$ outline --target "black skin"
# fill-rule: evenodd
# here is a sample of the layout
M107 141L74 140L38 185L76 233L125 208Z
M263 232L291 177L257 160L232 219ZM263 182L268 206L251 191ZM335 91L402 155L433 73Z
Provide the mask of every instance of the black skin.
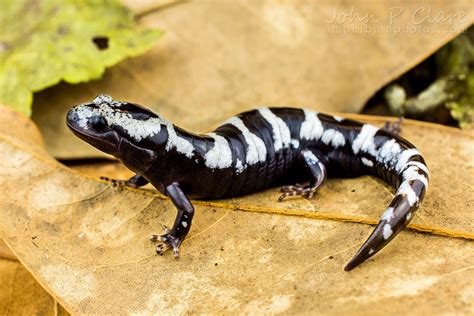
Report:
M169 197L172 202L177 209L177 213L174 224L171 230L164 225L165 235L151 235L150 240L154 242L159 241L165 242L158 245L156 250L159 255L163 255L167 249L172 248L176 259L179 259L179 247L189 232L194 214L194 207L186 195L181 189L178 183L173 183L160 190L164 194ZM314 164L304 156L304 151L300 152L298 159L309 177L309 185L303 185L299 184L291 185L285 185L281 187L282 194L277 201L282 202L285 198L295 196L300 196L308 198L312 198L317 191L325 181L328 175L325 165L328 164L327 158L322 153L315 149L306 149L311 152L323 163L319 164ZM114 186L127 186L133 188L138 188L149 183L149 181L141 175L137 174L127 180L118 180L105 177L100 178L109 182ZM383 130L398 136L400 132L403 119L401 116L396 122L387 121L384 126ZM156 183L155 188L163 188L163 185ZM183 229L182 222L187 223L187 227Z
M79 124L80 117L74 108L68 113L67 124L77 136L97 148L116 157L137 174L128 180L113 180L103 177L115 186L127 186L137 188L150 183L159 191L170 198L177 210L175 222L171 229L165 229L165 235L152 235L151 240L163 242L155 248L160 256L168 248L174 249L174 256L178 259L180 246L189 232L194 214L194 208L188 197L204 199L222 198L245 195L282 184L280 201L291 196L300 196L311 198L329 176L355 177L364 174L372 174L380 177L397 187L400 181L400 175L375 162L373 167L368 167L360 162L365 153L353 154L351 144L363 127L361 123L345 119L342 121L326 114L317 114L325 130L334 129L342 134L347 142L341 148L334 148L329 144L300 138L301 125L305 118L302 109L272 108L273 113L283 119L290 131L292 139L300 140L297 148L289 147L276 151L274 147L271 124L257 111L249 111L238 115L245 126L263 142L267 151L265 160L247 166L243 172L235 172L236 162L246 160L247 143L240 130L229 124L221 125L214 132L225 137L232 152L232 167L220 169L206 167L204 155L215 146L213 139L205 135L195 135L175 126L174 131L178 137L192 144L194 156L188 157L167 146L169 128L162 123L160 132L140 140L135 140L120 126L108 126L103 117L97 116L90 117L86 123ZM373 138L378 145L395 138L402 150L415 147L411 144L398 136L401 120L393 124L387 124L384 130L379 130ZM137 105L125 102L119 107L114 107L112 111L121 111L137 120L146 120L150 118L159 118L156 114ZM389 240L378 240L381 236L374 236L381 247L368 255L364 249L346 266L346 270L352 269L382 248ZM99 104L89 103L80 106L97 109ZM415 192L422 198L424 194L424 187ZM423 162L422 156L416 156L411 160ZM400 231L409 221L405 221L396 229ZM308 185L294 184L309 181Z

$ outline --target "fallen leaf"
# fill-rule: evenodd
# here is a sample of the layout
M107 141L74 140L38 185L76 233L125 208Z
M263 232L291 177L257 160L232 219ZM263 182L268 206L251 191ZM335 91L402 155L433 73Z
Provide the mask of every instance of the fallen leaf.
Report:
M62 84L36 95L33 116L43 132L49 151L57 158L99 157L103 154L75 139L64 124L64 118L71 105L88 101L98 94L107 93L118 99L131 101L151 107L177 125L196 132L206 131L238 112L261 106L292 106L312 108L321 111L359 112L366 101L380 88L418 63L470 25L473 19L472 2L465 0L431 2L423 4L418 2L330 1L281 1L184 1L179 4L164 6L162 1L128 1L139 18L138 23L143 27L164 29L166 34L156 47L145 55L123 62L107 71L102 80L74 86ZM438 16L451 17L444 19L433 20ZM158 4L158 10L151 9Z
M69 315L40 285L20 262L18 262L7 246L0 239L0 314L3 315Z
M35 314L48 315L68 315L68 313L47 293L22 264L18 262L17 258L7 245L0 238L0 315L31 315ZM38 129L30 120L16 112L10 110L1 112L1 122L2 138L12 141L17 142L22 139L21 144L26 147L33 153L43 155L45 158L47 154L44 147L44 143ZM15 153L12 152L11 158L15 160ZM4 170L0 166L0 173L4 174Z
M16 257L11 251L5 243L0 238L0 259L15 261L17 260Z
M49 0L37 1L20 0L16 1L4 1L0 13L0 81L0 103L7 104L28 115L31 113L32 93L54 85L62 80L69 83L78 83L100 78L107 67L114 65L125 58L140 55L150 48L161 35L161 31L137 28L132 14L127 8L115 1L97 1L88 5L70 0Z
M157 256L147 236L160 231L161 224L171 224L176 211L167 199L151 190L116 189L101 181L74 171L54 161L47 154L31 150L23 140L4 135L2 119L10 110L0 106L0 191L8 193L0 198L0 234L20 260L37 279L68 311L79 314L208 313L236 312L261 313L291 313L346 314L387 313L434 314L445 313L472 314L472 271L474 267L472 217L473 136L454 129L406 120L402 131L424 152L432 174L430 190L409 231L403 232L384 250L359 268L347 274L342 268L372 228L355 222L375 223L391 194L385 185L368 177L349 180L331 179L314 200L295 199L277 204L278 188L242 198L218 201L194 201L197 213L189 238L183 243L182 256L178 262L169 253L162 257ZM419 234L423 227L431 227L433 234ZM383 119L358 116L382 124ZM464 238L441 237L445 233Z

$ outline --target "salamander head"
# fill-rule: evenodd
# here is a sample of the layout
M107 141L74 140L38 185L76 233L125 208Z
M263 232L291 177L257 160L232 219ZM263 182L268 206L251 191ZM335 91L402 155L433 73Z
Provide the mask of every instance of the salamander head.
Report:
M78 105L73 107L67 114L66 122L69 128L80 138L100 150L118 157L119 147L124 140L130 144L142 147L145 142L153 138L154 143L160 143L159 136L162 126L165 122L162 118L150 110L138 105L126 102L116 101L107 95L99 95L91 102Z

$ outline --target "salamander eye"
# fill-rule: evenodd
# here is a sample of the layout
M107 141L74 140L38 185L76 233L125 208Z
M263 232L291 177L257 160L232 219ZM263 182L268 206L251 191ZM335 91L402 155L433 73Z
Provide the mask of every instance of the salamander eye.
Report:
M91 126L95 130L99 132L102 132L108 129L107 121L106 121L104 117L100 116L94 116L89 119L89 122Z

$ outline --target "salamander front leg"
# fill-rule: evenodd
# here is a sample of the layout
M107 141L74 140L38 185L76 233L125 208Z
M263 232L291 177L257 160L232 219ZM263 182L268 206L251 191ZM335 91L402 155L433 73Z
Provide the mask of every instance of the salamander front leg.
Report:
M115 187L121 187L125 186L135 188L137 188L145 185L148 184L148 180L147 180L142 176L138 174L134 176L127 180L121 180L113 179L106 177L103 176L99 179L104 180L109 182Z
M301 152L303 162L310 174L310 183L307 187L299 184L294 185L284 186L280 190L284 193L279 197L278 201L283 201L286 197L291 196L303 196L308 198L312 198L319 188L327 178L327 171L325 166L322 161L318 156L317 152L310 150L305 150Z
M179 257L179 248L182 242L183 242L191 227L194 211L193 206L181 189L178 184L173 184L166 187L165 190L166 195L170 198L177 210L177 215L173 226L170 230L165 227L165 234L161 235L152 235L150 239L153 241L162 241L163 243L158 245L156 248L157 253L161 255L168 249L172 248L176 259Z

